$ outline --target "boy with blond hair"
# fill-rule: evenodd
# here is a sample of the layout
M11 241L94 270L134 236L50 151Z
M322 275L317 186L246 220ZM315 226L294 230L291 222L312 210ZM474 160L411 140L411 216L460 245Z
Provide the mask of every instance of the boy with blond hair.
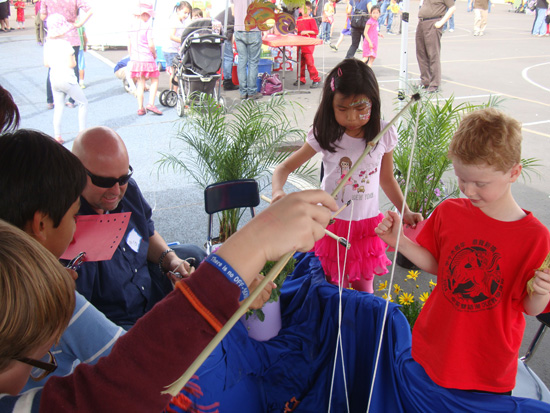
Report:
M519 206L512 195L511 186L521 174L521 123L493 108L485 108L464 116L450 144L449 156L452 161L460 189L466 198L445 200L434 212L418 235L416 244L400 233L399 251L420 268L438 276L438 283L427 301L413 329L412 356L434 382L442 387L510 395L515 385L518 354L525 326L524 314L535 315L549 310L550 290L550 270L539 270L550 250L550 236L548 230L532 214ZM377 234L391 246L396 246L399 216L389 211L376 230ZM533 280L533 289L528 291L527 282Z

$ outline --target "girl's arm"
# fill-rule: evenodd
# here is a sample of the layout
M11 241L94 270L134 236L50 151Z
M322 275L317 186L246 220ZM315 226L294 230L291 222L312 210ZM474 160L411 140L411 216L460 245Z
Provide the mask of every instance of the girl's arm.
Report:
M151 30L148 30L147 32L148 46L150 50L153 55L154 59L158 58L157 57L156 50L153 39Z
M394 167L393 162L393 150L384 154L381 164L380 179L380 184L384 192L392 203L401 213L405 223L415 227L417 223L423 220L422 214L411 212L406 204L405 204L403 209L404 197L400 187L393 174Z
M315 155L316 151L306 142L303 146L275 168L272 179L272 202L274 202L286 195L283 189L283 187L287 180L289 175L301 166Z
M181 43L181 37L176 36L176 34L177 28L173 28L170 32L170 36L169 36L171 40L176 42Z
M368 32L371 25L369 24L368 23L365 27L364 32L363 34L365 39L367 39L368 42L371 47L372 47L372 43L369 37L368 36Z

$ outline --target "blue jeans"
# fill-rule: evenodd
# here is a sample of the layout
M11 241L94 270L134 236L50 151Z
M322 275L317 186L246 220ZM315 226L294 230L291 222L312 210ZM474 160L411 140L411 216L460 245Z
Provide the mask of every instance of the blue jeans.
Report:
M320 33L319 38L324 41L330 41L330 37L331 25L329 22L322 22L321 25L320 29Z
M388 16L388 14L393 17L391 13L388 13L388 6L390 5L390 1L386 0L384 0L380 5L380 16L378 20L379 27L379 31L380 30L386 21L386 19ZM388 30L389 30L391 26L388 19L387 31Z
M260 59L262 40L260 31L252 31L248 32L242 31L236 31L234 34L238 55L238 67L239 89L241 96L254 96L257 92L257 85L258 67ZM248 67L248 75L247 72L247 65Z
M224 43L224 53L222 67L222 71L224 80L232 80L233 53L232 42L228 41Z
M444 24L443 29L444 32L445 30L446 32L448 25L450 30L454 30L455 28L454 18L454 14L453 14L448 21Z
M532 33L532 34L537 35L544 35L546 32L546 27L545 18L547 9L545 8L537 8L536 11L536 18L533 26Z

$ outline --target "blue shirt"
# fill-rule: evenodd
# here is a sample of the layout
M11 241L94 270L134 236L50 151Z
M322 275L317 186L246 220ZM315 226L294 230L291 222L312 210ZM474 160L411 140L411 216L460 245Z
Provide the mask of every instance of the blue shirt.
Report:
M76 282L77 290L117 325L131 326L153 306L162 297L156 297L148 267L147 258L149 239L154 233L154 224L151 218L152 214L151 208L144 198L135 181L130 179L127 190L123 199L112 213L131 212L130 220L124 236L111 260L98 262L85 262L78 271L79 276ZM79 215L92 215L97 213L82 196Z

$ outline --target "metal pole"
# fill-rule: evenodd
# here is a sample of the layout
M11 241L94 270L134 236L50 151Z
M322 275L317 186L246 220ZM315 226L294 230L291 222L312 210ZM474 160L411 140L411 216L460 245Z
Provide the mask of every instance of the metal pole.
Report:
M410 0L404 0L402 4L403 5L402 16L402 24L401 47L400 63L399 80L399 90L400 96L404 97L409 95L408 80L408 32L409 20ZM404 102L402 99L400 102L400 107L404 106Z

